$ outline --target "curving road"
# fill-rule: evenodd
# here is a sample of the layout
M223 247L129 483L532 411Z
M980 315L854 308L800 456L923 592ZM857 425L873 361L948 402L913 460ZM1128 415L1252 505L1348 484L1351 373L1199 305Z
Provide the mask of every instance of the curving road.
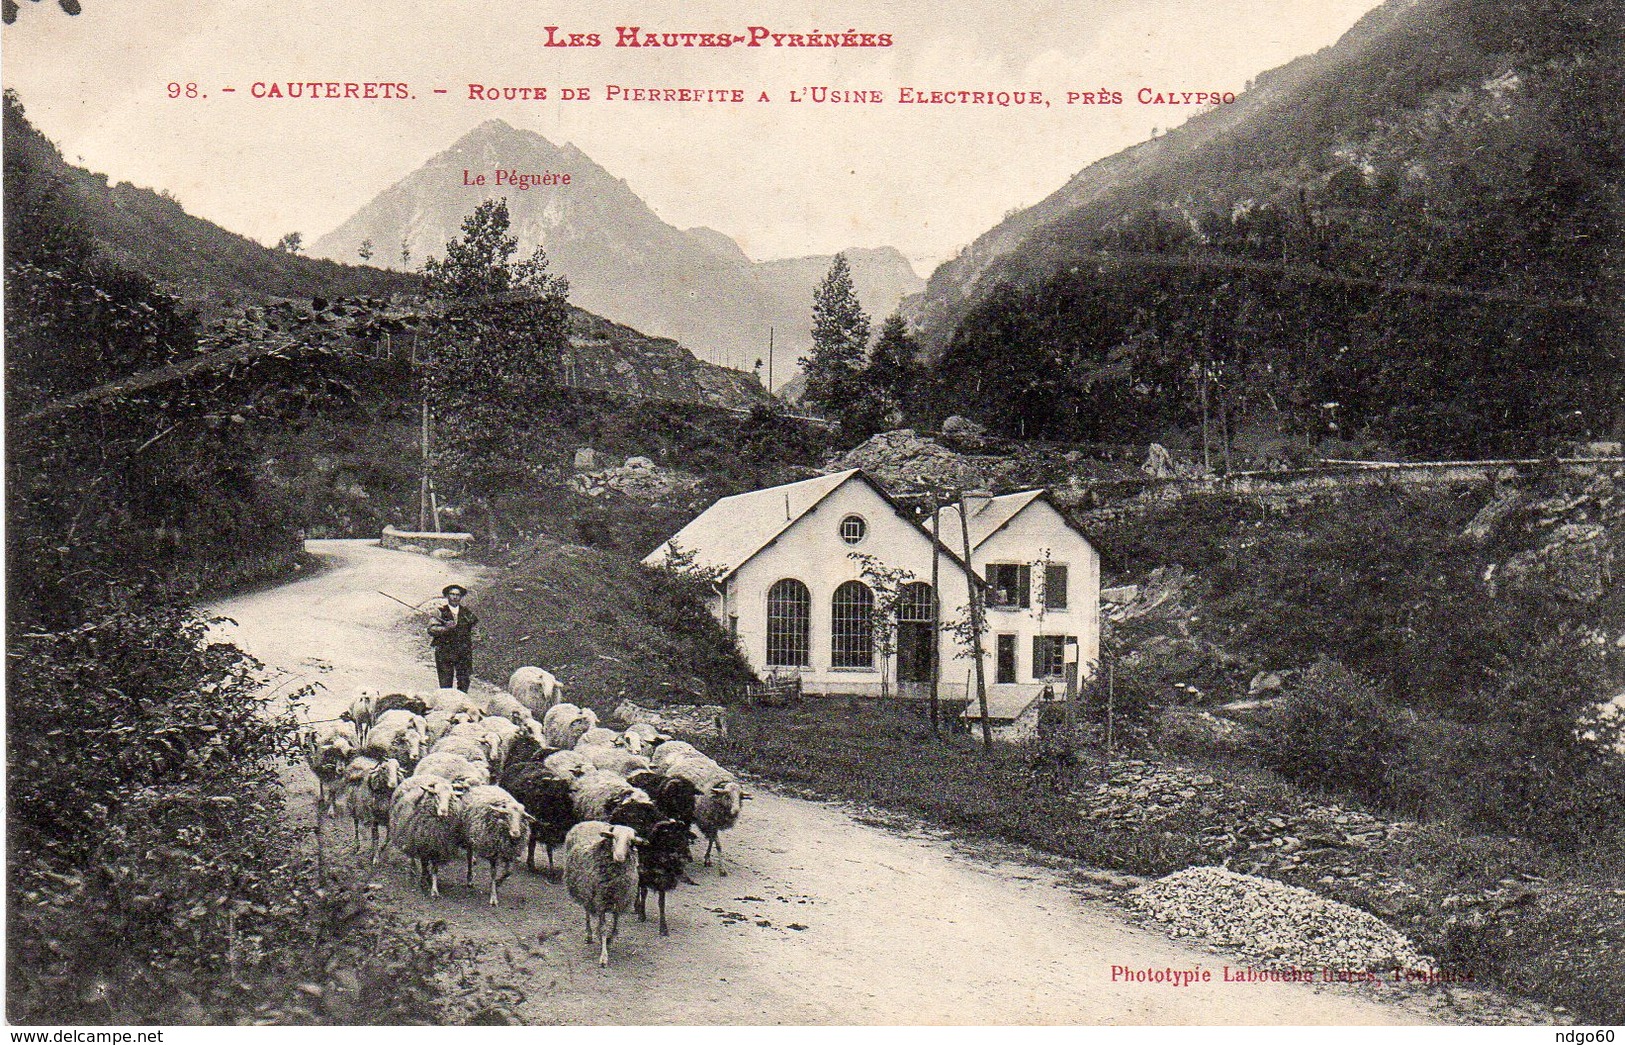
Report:
M1225 959L1135 927L1111 910L1080 899L1064 874L1032 863L989 858L945 839L861 823L847 807L774 795L758 784L738 828L725 837L731 874L694 866L697 886L684 886L670 896L672 936L661 940L651 924L625 923L604 971L583 936L581 913L553 879L519 870L503 888L500 910L485 906L482 890L455 885L433 903L418 893L406 861L396 853L374 872L385 902L410 918L445 919L458 936L479 943L488 971L525 992L521 1011L530 1022L592 1024L1413 1024L1431 1019L1418 1003L1297 985L1213 983L1189 987L1112 982L1112 967L1220 969ZM435 684L420 629L406 608L378 594L379 589L413 604L431 598L451 579L470 584L478 606L480 571L467 565L385 550L368 541L312 541L308 548L330 567L305 579L217 603L209 610L236 619L222 630L275 670L289 691L301 680L321 685L309 703L311 719L334 718L362 683L425 689ZM329 859L350 860L347 826L327 829ZM300 768L291 779L298 790L313 794L312 779ZM308 819L308 803L293 804Z

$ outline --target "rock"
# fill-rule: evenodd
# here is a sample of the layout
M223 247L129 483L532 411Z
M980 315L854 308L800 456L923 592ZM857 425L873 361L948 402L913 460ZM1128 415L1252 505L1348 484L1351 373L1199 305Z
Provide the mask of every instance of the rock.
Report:
M1285 685L1281 673L1261 671L1254 675L1250 682L1248 691L1249 697L1260 693L1278 691Z
M1411 942L1371 914L1294 886L1217 867L1197 867L1172 874L1149 884L1132 895L1137 906L1150 917L1170 927L1174 935L1198 935L1217 944L1234 947L1274 967L1320 967L1348 970L1430 969L1434 962L1417 952Z
M1490 499L1475 515L1462 532L1463 537L1479 544L1487 543L1501 522L1526 499L1525 493L1517 488L1503 485L1497 487Z
M1177 473L1168 450L1162 444L1152 443L1149 448L1147 459L1141 467L1142 472L1154 478L1167 478Z
M987 430L984 425L959 415L951 415L943 421L941 428L943 434L955 437L961 441L981 441L986 435Z
M1118 605L1127 605L1132 603L1139 597L1140 585L1123 585L1114 587L1101 589L1100 594L1101 601Z
M410 553L419 554L425 554L426 550L423 546L415 544L401 544L397 550Z
M429 553L432 558L441 559L453 559L461 557L461 552L455 549L449 548L438 548Z
M1554 527L1544 545L1537 549L1519 554L1506 562L1502 571L1507 587L1530 594L1555 596L1583 603L1594 603L1604 595L1611 580L1614 555L1605 526L1593 523L1569 523Z
M576 450L574 455L573 468L577 471L591 471L597 469L600 465L599 456L595 450L589 447L584 447Z
M630 470L653 471L656 467L655 463L649 458L645 456L634 456L627 459L623 467Z

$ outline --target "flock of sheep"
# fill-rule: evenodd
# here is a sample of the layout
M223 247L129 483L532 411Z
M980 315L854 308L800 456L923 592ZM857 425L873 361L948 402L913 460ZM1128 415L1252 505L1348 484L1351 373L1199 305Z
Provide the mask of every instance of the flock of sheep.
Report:
M417 863L423 887L438 897L440 866L465 854L470 885L476 858L488 861L490 878L489 904L498 906L498 890L522 850L533 873L536 845L544 846L551 872L555 847L563 846L563 877L571 897L585 909L588 943L601 942L599 964L604 967L621 915L635 909L645 921L648 892L658 895L660 935L668 935L664 894L685 879L691 840L707 839L704 862L709 867L713 848L722 875L720 832L735 825L745 794L734 776L688 743L673 740L646 723L618 732L599 726L594 712L562 701L562 686L543 668L520 667L509 680L509 690L481 701L453 688L425 695L362 690L341 718L306 736L306 758L318 781L317 823L344 808L352 820L359 850L364 826L370 830L373 864L390 843Z

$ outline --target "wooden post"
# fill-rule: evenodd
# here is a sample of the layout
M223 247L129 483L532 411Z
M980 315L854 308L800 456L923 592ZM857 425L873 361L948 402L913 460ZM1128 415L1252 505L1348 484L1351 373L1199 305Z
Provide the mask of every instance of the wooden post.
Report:
M1066 644L1063 655L1065 679L1065 695L1064 720L1069 750L1075 742L1076 734L1076 720L1075 707L1078 696L1078 682L1079 666L1076 658L1078 646L1074 641Z
M1208 365L1205 358L1201 364L1201 374L1199 383L1202 418L1203 461L1205 471L1211 471L1208 399Z
M429 524L430 496L429 483L429 403L425 394L421 410L421 457L420 500L417 532L427 532Z
M932 497L933 524L932 529L932 546L933 556L931 574L932 612L930 651L930 722L933 735L938 735L939 725L940 626L939 568L940 552L940 500L934 491Z
M1102 768L1103 781L1109 782L1110 766L1112 754L1113 738L1113 707L1114 699L1112 666L1108 662L1106 670L1106 712L1104 746L1105 747Z
M980 601L980 590L971 563L972 551L969 539L967 501L962 488L959 498L959 505L964 553L964 570L968 591L974 669L981 720L984 749L991 752L992 737L987 698L981 636L983 625Z
M771 395L774 391L774 328L770 324L769 356L768 357L768 376L767 389Z

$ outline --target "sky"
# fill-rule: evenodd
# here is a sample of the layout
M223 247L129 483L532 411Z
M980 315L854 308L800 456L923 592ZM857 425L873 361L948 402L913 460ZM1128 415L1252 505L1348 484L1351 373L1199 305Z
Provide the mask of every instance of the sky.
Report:
M51 3L27 4L3 34L3 79L70 162L177 197L188 211L267 244L294 230L312 242L475 126L491 117L575 146L628 185L668 223L721 229L757 260L886 245L898 247L924 276L1011 211L1038 202L1089 163L1183 122L1197 106L1139 104L1138 91L1239 93L1256 74L1331 44L1375 4L1370 0L979 0L975 3L662 0L623 5L562 0L140 0L83 0L83 14L69 18ZM621 25L652 31L748 35L754 25L777 33L889 33L891 47L615 47ZM313 81L406 83L407 100L253 98L254 83ZM903 90L1040 91L1048 106L900 104ZM744 104L608 101L608 86L742 90ZM812 87L881 92L882 104L792 103ZM547 87L547 100L471 101L467 85ZM600 46L548 47L546 28L599 36ZM1066 94L1105 88L1121 93L1122 105L1066 104ZM589 88L589 101L564 101L565 87Z

